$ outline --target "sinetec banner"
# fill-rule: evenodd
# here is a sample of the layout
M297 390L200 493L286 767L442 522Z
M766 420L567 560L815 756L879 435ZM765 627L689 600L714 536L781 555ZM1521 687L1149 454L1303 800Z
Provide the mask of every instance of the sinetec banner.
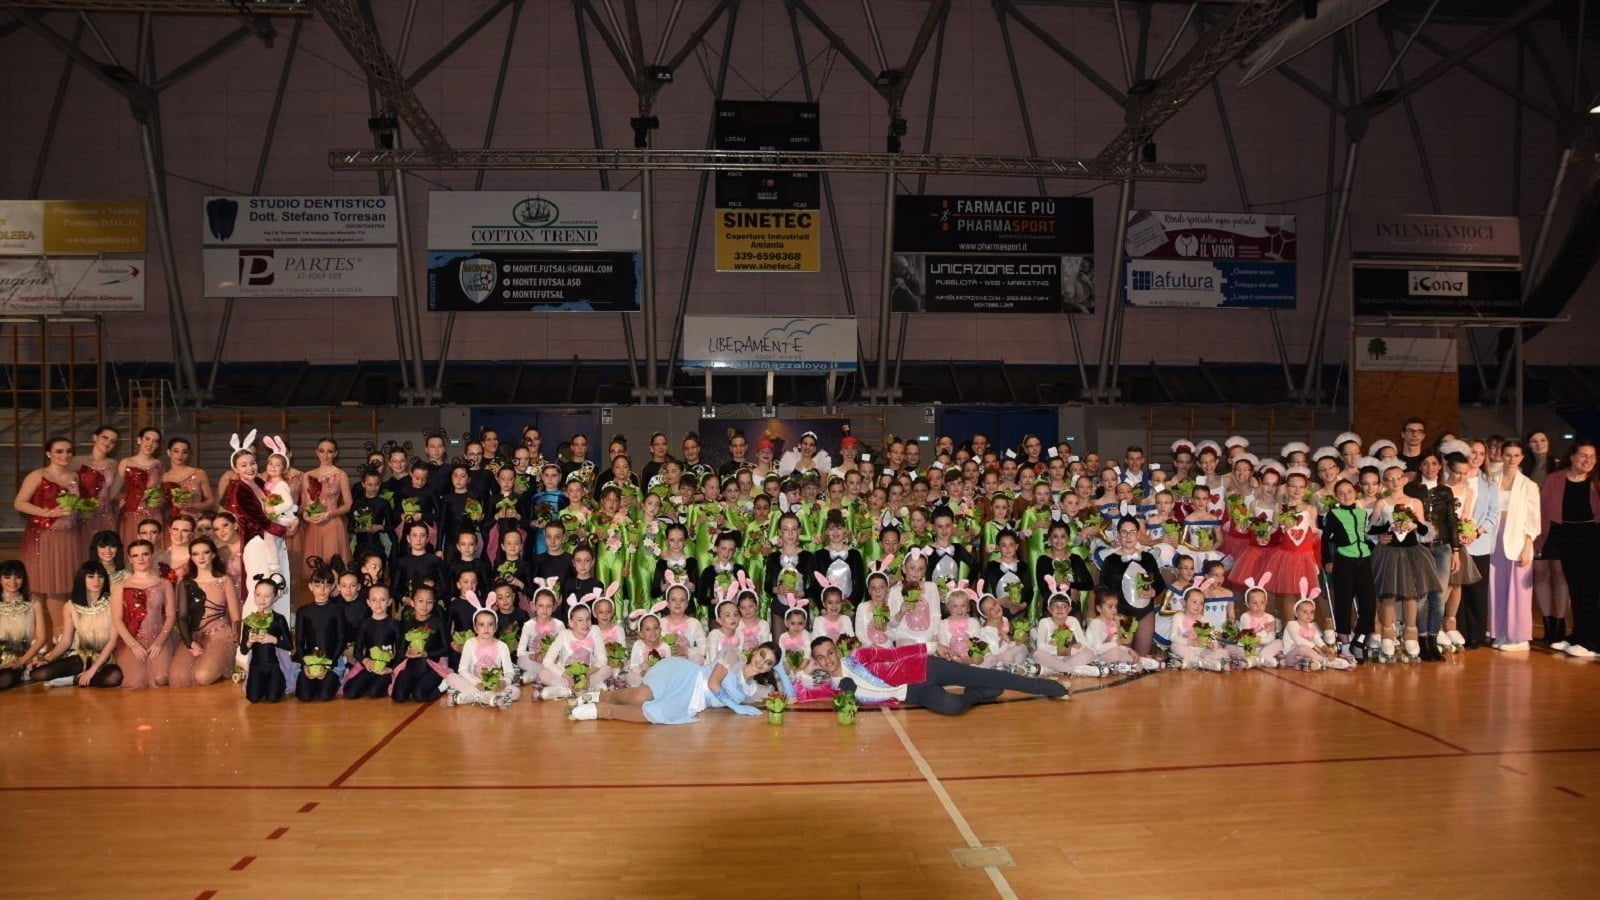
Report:
M699 316L685 316L681 367L690 370L831 371L849 372L857 370L857 342L856 319L849 318Z
M119 201L15 200L0 201L0 255L40 256L142 253L146 250L146 202L139 200Z
M625 311L640 309L642 238L639 193L629 192L437 192L430 192L428 274L429 310L446 311Z
M0 259L0 313L38 315L80 312L143 311L145 299L145 265L142 259L110 260L42 259Z
M897 312L987 312L1040 313L1091 312L1094 308L1092 199L1005 196L904 195L896 197L892 268L892 305Z
M398 243L394 199L387 195L358 196L212 196L204 198L203 241L204 246L239 246L246 247L347 245L392 246Z
M1123 283L1124 302L1133 306L1229 308L1294 308L1296 293L1296 224L1293 216L1201 212L1140 210L1130 212Z

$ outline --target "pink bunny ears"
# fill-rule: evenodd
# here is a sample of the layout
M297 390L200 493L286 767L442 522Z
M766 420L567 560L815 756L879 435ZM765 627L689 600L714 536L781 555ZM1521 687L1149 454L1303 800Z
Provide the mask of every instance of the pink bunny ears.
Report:
M468 590L461 593L462 599L466 600L474 610L473 617L476 618L477 614L487 612L495 615L495 611L488 604L480 599L475 591Z
M581 605L591 608L597 603L602 600L612 601L615 596L620 590L622 586L620 582L613 582L602 591L599 587L595 588L581 598L574 595L568 598L567 605L571 608Z
M743 595L748 593L754 596L759 596L754 584L746 572L740 571L736 577L732 580L721 597L719 602L732 602L736 604Z
M553 576L544 578L535 577L530 580L533 588L532 595L535 601L540 593L547 593L559 603L559 578Z
M983 595L984 582L981 578L974 587L965 580L954 581L949 587L946 593L947 600L952 595L959 593L965 595L970 600Z
M1266 587L1270 582L1273 574L1269 571L1262 574L1259 580L1252 578L1245 578L1245 584L1248 592L1258 590L1266 593Z
M788 598L788 606L783 615L786 620L789 615L797 612L803 615L809 620L809 612L806 608L809 604L809 600L802 596L792 596Z
M1301 577L1298 582L1299 590L1299 599L1295 605L1297 606L1302 602L1314 602L1321 594L1320 587L1310 587L1309 579L1305 577Z
M630 625L637 628L646 617L655 617L659 619L661 613L667 609L666 601L658 601L647 609L637 609L629 613L627 619Z
M892 564L895 557L891 554L873 564L867 575L868 582L874 577L880 577L887 581L890 579L889 572L889 568Z
M1043 580L1049 591L1047 606L1059 599L1070 603L1073 599L1070 593L1070 587L1060 585L1054 575L1046 575Z
M262 443L273 453L284 457L286 460L291 459L291 455L286 445L281 436L267 436L262 438Z

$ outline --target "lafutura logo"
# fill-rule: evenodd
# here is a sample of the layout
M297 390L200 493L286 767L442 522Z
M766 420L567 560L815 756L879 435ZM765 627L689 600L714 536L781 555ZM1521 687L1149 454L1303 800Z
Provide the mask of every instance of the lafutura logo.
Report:
M1131 273L1131 289L1135 291L1182 291L1205 292L1215 291L1217 287L1215 277L1208 275L1196 275L1185 271L1169 272L1136 270Z
M538 197L530 197L518 202L513 208L512 217L518 224L528 227L549 227L559 221L560 212L556 204L546 199Z

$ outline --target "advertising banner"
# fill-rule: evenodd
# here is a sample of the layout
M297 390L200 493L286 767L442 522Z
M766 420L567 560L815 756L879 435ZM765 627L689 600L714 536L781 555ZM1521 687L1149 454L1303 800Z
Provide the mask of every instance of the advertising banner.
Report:
M1007 196L906 195L896 197L893 243L893 309L898 312L1084 313L1094 310L1093 211L1092 199Z
M0 260L0 314L47 315L78 312L143 311L145 299L145 265L142 259L109 260L39 259Z
M855 318L701 316L685 316L683 333L682 367L689 370L828 371L855 371L857 367L857 334Z
M1521 266L1520 226L1517 217L1486 217L1409 214L1366 214L1351 212L1349 232L1352 259L1447 260L1496 265Z
M642 253L636 252L575 252L451 251L431 250L428 255L428 298L429 310L511 312L542 311L632 311L640 309Z
M1460 417L1458 352L1458 341L1454 338L1417 338L1387 334L1359 333L1355 336L1352 416L1354 428L1361 434L1398 435L1406 418L1419 415L1440 432L1458 430Z
M1352 267L1351 285L1354 311L1357 316L1409 315L1434 316L1483 315L1488 316L1517 316L1521 308L1522 271L1511 268L1446 268L1382 265L1356 263Z
M358 196L215 196L203 198L203 245L208 246L240 246L245 247L346 245L391 246L397 243L396 208L392 197L385 195Z
M1204 212L1139 210L1130 212L1123 279L1124 302L1131 306L1292 309L1295 304L1296 276L1296 225L1294 216Z
M1015 256L976 254L894 254L892 262L892 309L897 312L930 312L1087 313L1093 311L1094 293L1092 256Z
M393 248L340 247L328 248L265 247L261 248L207 248L203 250L205 296L215 298L253 298L381 297L397 295L397 251Z
M126 201L0 200L0 255L86 255L143 253L146 248L146 202L140 199Z
M715 227L715 267L718 272L820 272L821 214L814 210L764 210L718 209Z
M485 250L590 251L640 251L642 246L640 196L637 192L605 191L524 192L520 191L434 191L429 194L428 243L430 250L452 251Z
M716 172L715 190L717 214L714 229L715 268L722 272L820 272L820 173L720 170ZM815 103L775 101L718 100L715 109L714 139L717 150L768 150L797 152L821 150L819 106Z

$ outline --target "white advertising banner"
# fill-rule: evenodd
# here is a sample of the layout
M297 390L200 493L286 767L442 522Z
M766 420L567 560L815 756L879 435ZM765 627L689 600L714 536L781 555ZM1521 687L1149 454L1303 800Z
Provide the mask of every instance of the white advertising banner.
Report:
M0 314L48 315L80 312L143 311L145 302L145 262L141 259L107 260L45 259L0 259Z
M856 319L850 318L727 316L686 316L684 320L682 367L689 370L826 371L855 371L857 367L857 340Z
M1520 223L1517 217L1461 216L1413 214L1377 214L1352 212L1349 229L1352 257L1358 259L1389 259L1445 261L1460 265L1475 263L1479 265L1520 266L1521 256Z
M16 200L2 200L0 204L0 255L38 255L43 253L43 239L44 207L42 201Z
M203 245L208 246L237 246L241 247L346 245L391 246L397 243L396 207L392 197L385 195L358 196L210 196L203 200Z
M216 298L249 298L381 297L397 295L397 251L393 248L269 248L208 248L203 251L205 296Z
M490 250L605 251L638 252L642 247L640 193L609 191L430 191L427 247L432 250L462 251L480 249Z
M1357 334L1355 367L1358 371L1381 372L1406 372L1455 373L1458 368L1458 341L1453 338L1421 338L1401 337L1390 334Z

